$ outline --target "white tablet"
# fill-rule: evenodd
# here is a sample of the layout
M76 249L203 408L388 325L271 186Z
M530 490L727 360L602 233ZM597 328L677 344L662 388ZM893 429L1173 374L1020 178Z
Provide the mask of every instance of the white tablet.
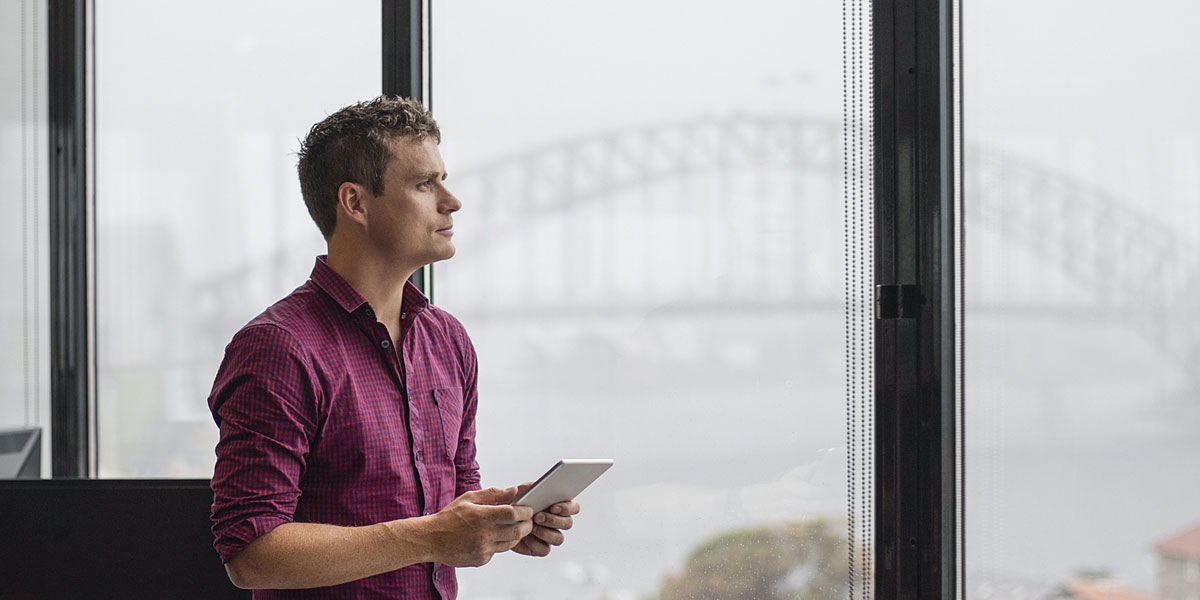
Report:
M562 459L537 480L532 487L511 504L533 507L535 513L544 511L555 503L572 500L589 485L613 465L613 459Z

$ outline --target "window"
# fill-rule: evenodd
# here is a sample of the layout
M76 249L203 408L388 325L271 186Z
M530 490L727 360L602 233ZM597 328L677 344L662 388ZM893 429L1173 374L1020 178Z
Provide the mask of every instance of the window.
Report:
M1200 452L1200 393L1195 376L1198 341L1194 307L1200 252L1200 125L1194 107L1200 103L1200 85L1192 75L1200 50L1188 41L1200 23L1200 10L1194 4L1162 1L1139 5L1070 1L974 2L965 14L967 269L967 596L973 599L1024 597L1088 597L1088 589L1101 586L1165 598L1195 597L1200 588L1177 592L1166 564L1200 555L1200 547L1174 545L1200 522L1195 456Z
M0 198L5 218L0 219L0 280L5 281L0 300L0 430L41 428L41 456L46 460L40 471L48 472L49 384L48 335L47 182L46 78L45 3L26 1L0 4L0 108L0 187L6 191ZM13 473L0 473L1 478Z
M294 166L298 140L317 119L345 105L348 99L378 96L381 67L380 14L378 1L339 2L334 12L324 2L252 3L226 1L188 7L157 2L96 2L96 250L98 462L101 477L210 477L217 433L205 401L226 343L243 324L305 280L324 244L301 200ZM353 33L334 45L322 36L331 28Z
M581 523L572 543L546 562L519 561L464 574L463 597L687 596L704 571L730 596L771 588L810 598L846 596L847 477L872 454L846 442L846 350L870 357L869 311L852 321L843 312L848 254L843 217L847 168L839 151L846 138L842 64L845 29L837 6L777 2L732 8L726 3L623 2L596 7L523 1L434 3L433 106L442 123L452 186L467 205L458 216L459 257L436 268L435 300L465 320L481 353L482 375L481 442L486 482L504 485L532 477L563 456L614 456L618 466L584 497L587 514L618 529L623 539ZM208 477L216 433L204 402L224 345L238 327L303 280L322 244L301 204L294 176L296 141L319 115L379 92L379 3L362 0L329 15L327 3L277 4L211 4L185 13L159 2L94 2L95 232L86 243L95 302L95 399L99 473L106 477ZM330 27L362 34L333 48L319 38ZM24 350L25 380L41 377L37 351ZM35 248L23 272L41 272ZM859 372L860 393L868 394L870 376ZM37 276L23 291L39 298ZM860 64L855 75L869 82L869 66ZM870 484L859 480L860 499L870 496ZM25 396L25 414L41 405ZM761 558L781 559L774 571Z
M484 484L505 486L533 478L560 457L613 457L616 466L580 498L585 510L568 544L541 563L501 554L488 569L460 571L461 598L683 598L704 585L714 597L764 597L762 589L794 590L806 599L846 596L846 414L844 375L841 14L838 4L773 2L742 5L645 1L587 5L529 0L501 3L456 1L433 5L433 109L442 125L449 186L465 205L455 217L457 256L434 267L435 301L464 321L480 355L479 447Z

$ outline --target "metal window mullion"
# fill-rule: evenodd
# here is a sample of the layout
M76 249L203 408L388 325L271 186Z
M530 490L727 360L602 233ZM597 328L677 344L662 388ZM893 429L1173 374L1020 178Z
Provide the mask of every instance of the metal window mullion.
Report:
M87 36L87 0L50 0L48 7L49 200L51 415L51 472L54 477L88 477L92 475L91 460L92 453L90 395L90 338L88 271L88 223L90 216L88 201Z
M958 467L959 451L955 301L956 272L955 147L952 45L954 38L951 20L955 0L874 0L876 269L877 286L917 286L921 301L916 317L880 319L876 324L876 535L875 585L877 597L946 600L958 597L959 507Z
M429 8L426 0L382 0L382 94L388 96L399 96L417 99L427 104L429 75L428 60L428 38ZM427 265L413 274L410 281L428 296L432 297L432 265Z

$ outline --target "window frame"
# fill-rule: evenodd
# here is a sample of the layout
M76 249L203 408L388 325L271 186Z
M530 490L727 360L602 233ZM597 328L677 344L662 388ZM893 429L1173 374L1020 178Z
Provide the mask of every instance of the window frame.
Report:
M875 588L878 598L913 597L939 599L963 596L961 381L962 328L960 299L962 227L959 121L958 0L872 0L875 229L875 282L877 291L893 286L918 286L920 302L916 316L875 320ZM91 220L94 216L89 159L94 137L89 103L91 0L48 0L50 150L51 458L53 478L95 478L94 338ZM381 0L383 45L381 93L414 97L431 104L430 0ZM428 295L433 293L432 269L426 268L414 274L412 282Z
M94 322L91 311L89 266L95 255L89 238L93 204L89 192L89 162L92 140L88 110L89 0L50 0L48 5L49 203L49 260L51 427L51 473L54 478L94 477L94 413L91 409L93 352Z
M92 111L92 16L94 8L93 0L48 0L49 207L50 285L50 369L51 379L50 453L52 478L95 478L97 473L95 390L95 351L94 274L95 248L93 232L95 200L91 185L94 174L91 161L94 144L94 115ZM382 48L381 94L428 98L428 0L380 0ZM413 275L412 281L427 294L432 291L431 271L427 268Z
M959 0L873 0L875 269L877 308L875 332L875 589L878 598L919 598L937 600L964 597L962 517L962 329L960 289L962 232L959 101Z

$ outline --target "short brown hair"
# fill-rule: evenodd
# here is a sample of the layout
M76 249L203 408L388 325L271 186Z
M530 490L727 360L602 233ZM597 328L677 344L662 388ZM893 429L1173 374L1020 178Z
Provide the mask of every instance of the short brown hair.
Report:
M301 143L297 168L303 198L310 214L326 240L330 239L336 224L338 190L343 183L348 182L366 186L376 195L382 194L384 173L393 156L389 144L395 138L408 136L420 141L430 137L441 143L440 131L430 112L418 100L381 96L374 99L347 106L314 125Z

